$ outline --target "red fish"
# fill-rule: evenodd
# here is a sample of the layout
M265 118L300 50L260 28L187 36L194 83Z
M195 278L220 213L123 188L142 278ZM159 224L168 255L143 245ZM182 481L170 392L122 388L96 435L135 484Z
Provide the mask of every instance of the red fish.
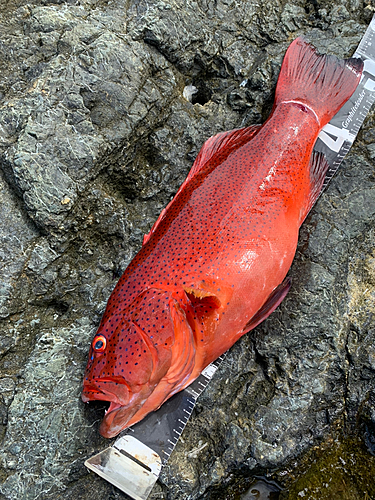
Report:
M274 107L270 116L263 126L253 126L217 134L204 144L185 182L144 239L144 244L119 281L109 299L105 313L91 346L82 395L83 401L102 400L111 402L100 428L102 436L111 437L140 420L174 394L195 380L205 367L232 346L238 339L265 319L281 303L291 285L286 275L294 258L300 226L319 195L327 168L327 162L322 154L313 154L313 147L320 131L354 92L362 73L362 62L358 59L340 60L333 56L318 55L310 44L298 37L287 50L277 83Z

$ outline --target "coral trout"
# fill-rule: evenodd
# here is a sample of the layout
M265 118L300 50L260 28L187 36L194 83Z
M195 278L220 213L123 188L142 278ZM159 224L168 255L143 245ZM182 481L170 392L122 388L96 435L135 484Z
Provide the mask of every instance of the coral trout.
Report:
M320 55L302 38L297 38L289 47L284 58L277 85L273 109L266 123L217 134L204 144L187 178L144 240L142 248L129 265L110 296L107 307L91 346L82 395L83 401L102 400L111 402L99 430L104 437L111 437L137 422L196 379L205 367L228 349L239 339L271 314L284 298L291 285L286 276L295 254L300 226L319 195L328 166L323 154L313 154L313 147L320 131L350 97L359 83L363 63L358 59L341 60L333 56Z

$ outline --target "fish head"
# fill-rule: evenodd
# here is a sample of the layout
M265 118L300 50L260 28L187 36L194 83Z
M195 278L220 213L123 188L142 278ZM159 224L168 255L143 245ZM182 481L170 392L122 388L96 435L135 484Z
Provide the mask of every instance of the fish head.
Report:
M97 400L108 401L110 405L102 422L100 432L105 437L113 437L121 431L143 405L170 367L174 340L174 326L171 314L169 295L163 291L152 289L141 293L126 310L113 309L109 305L114 302L110 300L99 328L91 344L87 366L83 384L82 400L86 402Z

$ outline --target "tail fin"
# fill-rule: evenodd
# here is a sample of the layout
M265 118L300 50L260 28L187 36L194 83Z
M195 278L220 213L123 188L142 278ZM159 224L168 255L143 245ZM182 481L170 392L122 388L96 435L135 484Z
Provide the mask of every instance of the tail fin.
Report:
M362 59L351 58L347 59L339 59L335 56L318 54L313 46L302 37L298 37L289 47L284 58L276 88L275 107L282 102L291 100L300 102L312 108L318 117L321 127L328 123L336 113L350 97L359 83L363 67Z

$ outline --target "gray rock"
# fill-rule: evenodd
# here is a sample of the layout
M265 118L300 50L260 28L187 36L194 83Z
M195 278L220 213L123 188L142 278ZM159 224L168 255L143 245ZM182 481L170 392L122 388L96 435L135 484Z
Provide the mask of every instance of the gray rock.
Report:
M16 304L11 300L14 293L15 285L13 281L14 277L20 274L30 257L30 249L33 240L39 236L39 233L28 218L26 213L19 201L1 176L0 178L0 195L2 202L0 208L0 312L0 317L4 318L17 310ZM1 345L0 350L4 347Z
M0 222L0 312L2 331L0 346L0 497L6 499L81 499L126 498L121 492L86 470L83 460L110 444L97 433L105 405L84 405L79 398L89 344L113 286L141 245L142 239L185 178L204 140L218 132L263 121L268 116L283 55L292 38L305 33L320 50L346 57L354 51L372 15L373 6L354 1L309 3L301 1L285 3L161 1L125 1L39 2L0 5L0 166L1 217ZM342 426L363 438L370 451L375 454L375 359L374 300L375 296L374 251L375 179L373 173L375 150L374 119L371 113L352 151L302 227L296 259L290 272L294 286L285 301L268 320L234 346L203 396L150 498L187 499L226 498L241 481L246 486L249 477L273 471L281 485L288 486L292 475L298 476L301 456ZM184 96L185 87L197 87L189 102Z
M2 463L11 473L1 487L2 495L11 499L43 497L57 491L64 489L73 463L68 467L63 466L68 460L84 446L86 436L82 429L88 426L82 406L77 407L80 390L80 381L83 374L77 367L81 366L86 353L86 346L90 338L90 328L87 328L88 322L83 320L80 325L73 325L69 328L55 328L41 333L28 360L18 383L7 425L6 443L2 453ZM35 476L35 465L40 469L39 478Z
M82 8L46 7L31 7L25 20L21 21L17 35L23 37L22 26L27 38L23 42L31 56L22 61L28 87L25 94L4 101L0 122L0 142L6 151L7 172L15 187L22 196L29 213L44 230L56 229L72 208L78 195L98 172L101 158L117 145L126 143L132 130L147 116L152 108L162 107L167 95L171 95L176 84L170 65L157 54L151 53L148 47L132 40L128 35L107 24L105 16L101 21L94 16L90 25ZM151 70L157 75L153 82L149 77Z

